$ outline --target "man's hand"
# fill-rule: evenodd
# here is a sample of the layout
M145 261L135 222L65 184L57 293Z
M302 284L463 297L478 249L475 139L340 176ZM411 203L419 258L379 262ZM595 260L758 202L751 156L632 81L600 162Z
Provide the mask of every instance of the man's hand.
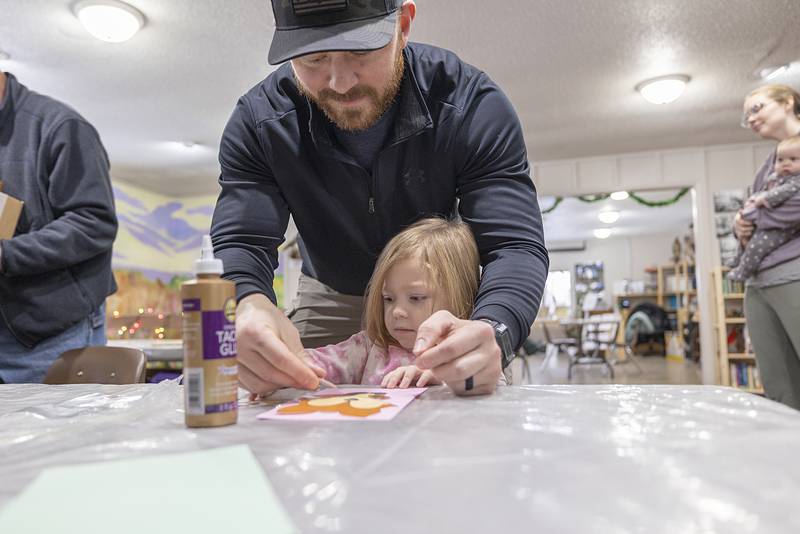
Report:
M734 219L734 230L737 238L744 247L746 245L753 233L755 227L754 223L743 218L741 211L738 211Z
M421 369L430 369L436 378L443 381L458 395L477 395L493 393L502 370L501 352L495 340L495 331L487 322L458 319L449 312L441 310L435 313L420 325L414 349L416 356L415 365ZM472 378L472 389L467 390L467 381Z
M428 370L423 371L414 365L411 365L398 368L386 374L381 383L381 387L392 389L397 387L404 389L410 387L416 379L415 387L424 387L427 385L434 385L442 383L434 376L432 371Z
M308 361L304 354L298 331L287 317L263 294L254 294L246 297L239 302L236 313L236 326L237 358L239 366L239 380L242 386L253 394L267 395L280 388L289 387L314 390L319 386L319 378L324 377L325 372Z

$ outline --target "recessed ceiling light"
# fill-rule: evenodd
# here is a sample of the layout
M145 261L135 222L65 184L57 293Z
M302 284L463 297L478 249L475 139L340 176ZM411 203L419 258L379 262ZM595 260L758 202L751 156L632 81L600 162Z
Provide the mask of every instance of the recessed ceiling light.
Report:
M145 23L144 15L138 9L118 0L82 0L75 5L74 12L86 30L97 39L107 42L117 43L126 41L133 37Z
M629 197L629 193L626 191L618 191L611 193L610 198L613 200L618 200L616 201L628 199L627 198Z
M598 215L598 219L602 222L608 224L612 224L617 221L620 217L620 211L601 211Z
M604 239L608 238L611 234L612 233L611 229L607 228L601 228L593 230L593 232L594 236L599 239Z
M681 96L690 77L685 75L677 74L648 79L638 84L635 88L648 102L655 104L663 104L670 103L676 100Z

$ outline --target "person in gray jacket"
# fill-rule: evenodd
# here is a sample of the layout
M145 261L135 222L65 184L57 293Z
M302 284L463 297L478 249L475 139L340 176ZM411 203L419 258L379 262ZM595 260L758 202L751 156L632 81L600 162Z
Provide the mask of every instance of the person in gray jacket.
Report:
M112 244L118 231L107 155L96 130L79 114L64 104L29 90L11 74L0 71L0 179L3 183L3 192L24 202L23 210L12 239L0 240L0 383L40 382L54 360L66 350L105 343L104 300L117 289L111 269Z

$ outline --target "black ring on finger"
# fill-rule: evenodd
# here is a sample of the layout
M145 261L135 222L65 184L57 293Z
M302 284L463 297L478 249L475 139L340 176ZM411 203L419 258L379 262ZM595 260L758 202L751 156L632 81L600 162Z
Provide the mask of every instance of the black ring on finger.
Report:
M474 381L472 376L465 380L465 390L468 391L472 390L474 387Z

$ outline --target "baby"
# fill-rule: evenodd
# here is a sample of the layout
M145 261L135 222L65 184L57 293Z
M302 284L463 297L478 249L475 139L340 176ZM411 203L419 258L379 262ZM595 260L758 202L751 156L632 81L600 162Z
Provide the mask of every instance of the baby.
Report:
M800 135L783 140L778 146L775 167L775 174L767 180L767 191L760 191L751 196L746 202L741 212L741 217L750 221L756 221L759 210L769 210L780 205L800 191ZM800 220L797 225L787 229L756 229L741 253L734 259L733 268L727 275L730 280L743 281L753 276L758 270L759 264L768 254L794 237L800 229Z

